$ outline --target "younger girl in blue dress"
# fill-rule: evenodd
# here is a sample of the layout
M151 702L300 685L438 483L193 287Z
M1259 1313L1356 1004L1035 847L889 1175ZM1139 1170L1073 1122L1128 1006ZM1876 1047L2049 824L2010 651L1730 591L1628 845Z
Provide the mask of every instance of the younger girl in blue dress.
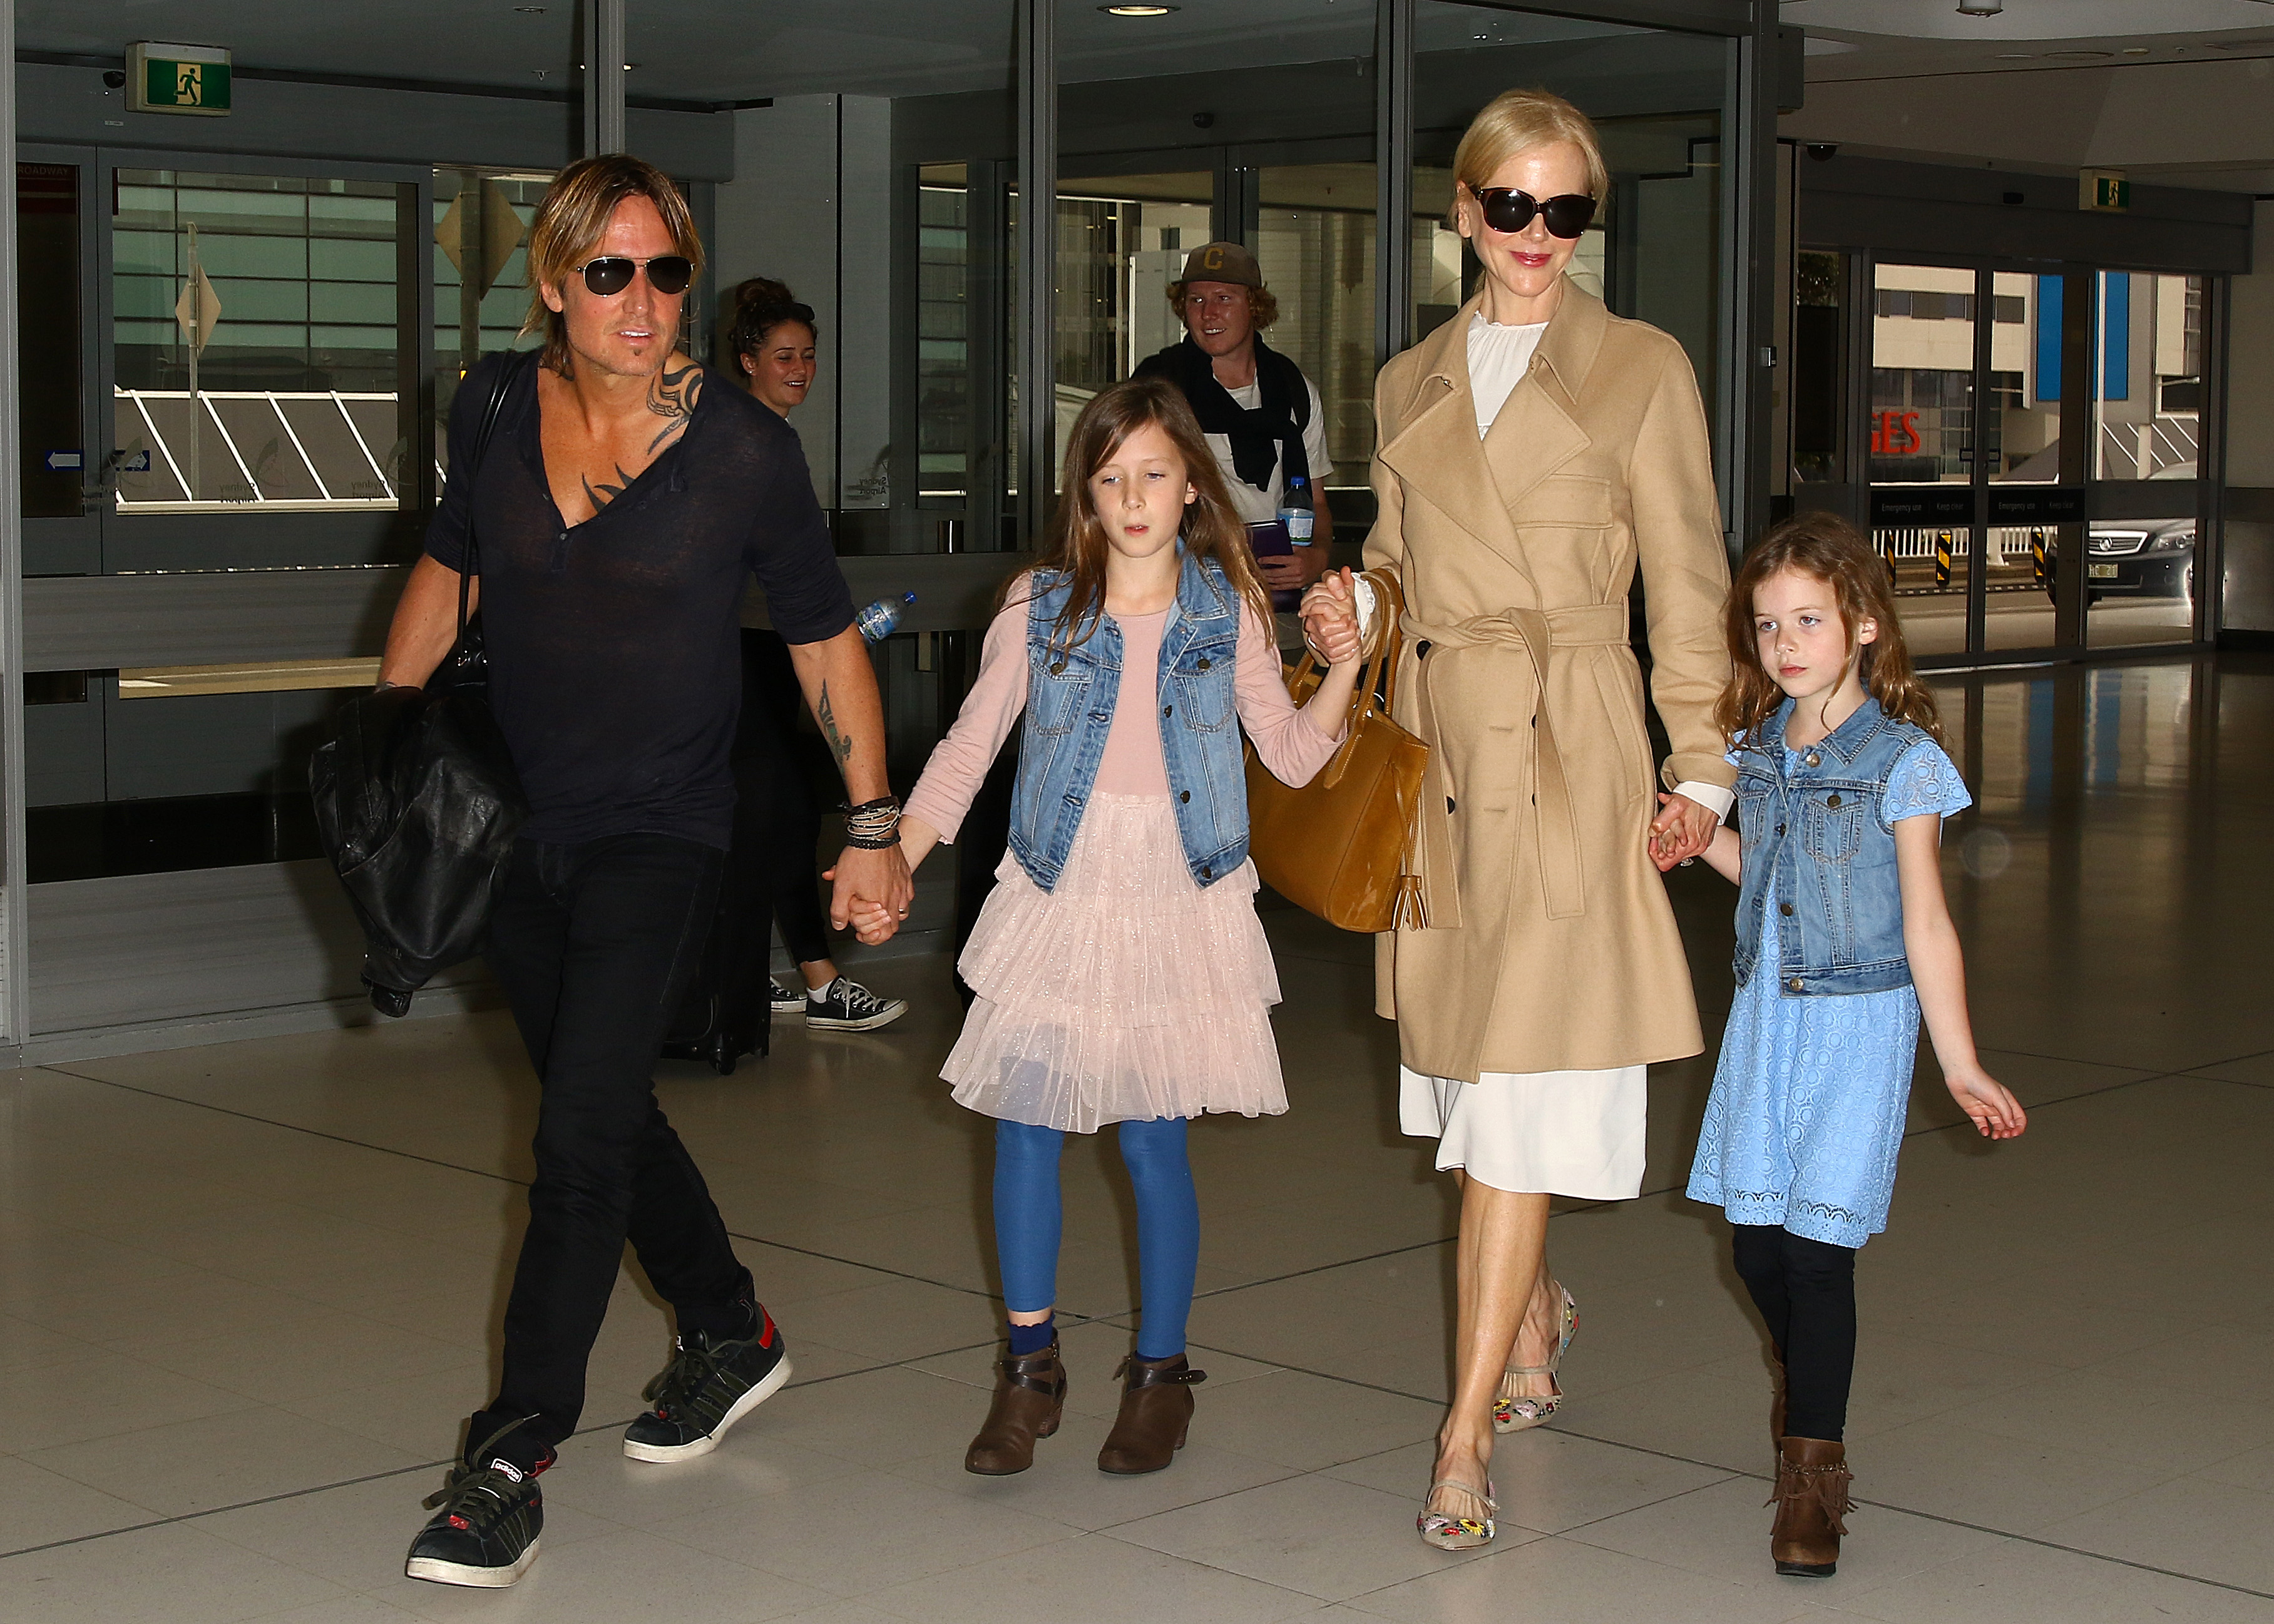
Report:
M1739 888L1734 1002L1687 1191L1691 1199L1723 1207L1735 1229L1735 1265L1765 1320L1783 1372L1771 1426L1780 1450L1772 1557L1780 1574L1818 1577L1835 1572L1849 1482L1842 1437L1856 1343L1855 1251L1886 1224L1922 1012L1951 1095L1985 1138L2008 1139L2024 1131L2022 1107L1980 1066L1969 1023L1961 950L1942 891L1939 853L1941 820L1971 803L1959 773L1941 748L1934 703L1909 662L1883 563L1853 526L1826 515L1803 515L1773 528L1745 560L1731 590L1727 629L1735 673L1718 714L1732 738L1739 831L1721 829L1705 858Z

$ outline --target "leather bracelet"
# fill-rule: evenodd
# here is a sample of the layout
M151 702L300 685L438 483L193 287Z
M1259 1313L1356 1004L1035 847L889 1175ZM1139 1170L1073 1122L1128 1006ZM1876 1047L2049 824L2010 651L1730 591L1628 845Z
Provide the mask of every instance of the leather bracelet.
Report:
M899 825L903 806L899 797L887 795L856 806L846 806L840 808L845 817L845 843L851 848L873 850L889 849L900 843Z

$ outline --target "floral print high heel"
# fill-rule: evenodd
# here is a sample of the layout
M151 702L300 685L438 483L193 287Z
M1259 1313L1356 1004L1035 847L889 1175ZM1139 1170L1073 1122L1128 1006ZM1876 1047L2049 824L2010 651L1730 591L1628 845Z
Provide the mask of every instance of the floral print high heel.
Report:
M1505 1434L1536 1427L1552 1417L1560 1408L1562 1395L1555 1379L1562 1357L1577 1328L1576 1302L1560 1282L1554 1282L1561 1301L1560 1336L1556 1346L1546 1365L1527 1367L1508 1366L1503 1376L1547 1375L1552 1390L1546 1395L1498 1396L1493 1406L1492 1425L1495 1433Z

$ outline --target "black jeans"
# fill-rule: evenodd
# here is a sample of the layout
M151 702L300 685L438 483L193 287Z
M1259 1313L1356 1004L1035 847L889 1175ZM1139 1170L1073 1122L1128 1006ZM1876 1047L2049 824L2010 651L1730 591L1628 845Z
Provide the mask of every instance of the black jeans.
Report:
M1734 1225L1734 1264L1760 1312L1786 1372L1786 1436L1842 1441L1857 1337L1857 1316L1854 1287L1855 1250L1796 1236L1779 1226Z
M700 1173L657 1103L651 1077L661 1040L706 944L725 854L676 836L631 833L570 846L519 840L492 929L487 960L503 987L542 1087L528 1224L506 1313L503 1372L498 1397L471 1421L470 1451L516 1418L526 1422L498 1453L534 1458L573 1433L584 1405L586 1368L629 1239L656 1290L674 1307L680 1333L739 1334L748 1323L753 1289Z

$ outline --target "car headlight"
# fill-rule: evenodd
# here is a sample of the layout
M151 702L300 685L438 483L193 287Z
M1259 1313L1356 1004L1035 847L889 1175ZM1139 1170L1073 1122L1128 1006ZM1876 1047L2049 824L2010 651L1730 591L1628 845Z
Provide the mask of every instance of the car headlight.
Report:
M2150 541L2149 551L2166 553L2192 550L2195 544L2195 533L2193 527L2158 535Z

